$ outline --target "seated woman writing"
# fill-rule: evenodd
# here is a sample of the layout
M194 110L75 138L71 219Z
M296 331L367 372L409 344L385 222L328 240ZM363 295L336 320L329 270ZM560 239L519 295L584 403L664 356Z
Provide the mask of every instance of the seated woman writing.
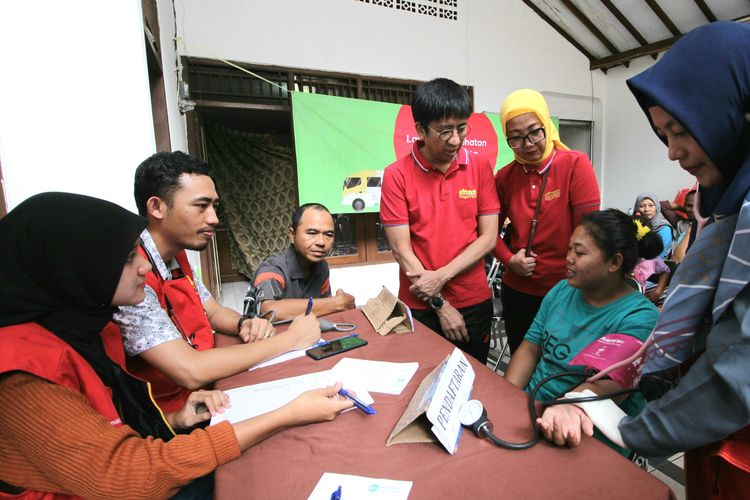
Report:
M636 225L627 215L617 210L610 209L591 213L585 216L572 234L566 259L568 279L560 282L549 292L519 348L513 355L505 375L506 379L529 392L545 377L565 371L584 371L585 367L571 364L575 357L590 344L605 335L616 334L632 338L631 351L635 351L649 335L657 320L658 311L646 298L631 287L627 280L639 257L639 243ZM545 401L554 399L567 391L589 389L598 394L610 393L625 388L622 384L612 379L601 380L593 384L579 384L580 378L571 376L554 379L544 385L538 392L539 399ZM545 422L571 405L548 407L538 422L547 438L559 444L566 443L548 432ZM631 395L621 402L621 407L627 414L636 414L645 403L640 395ZM609 444L626 455L626 450Z
M111 203L85 196L62 193L43 193L26 200L0 221L0 401L0 457L0 498L62 498L73 496L88 498L168 498L196 479L204 477L202 496L210 497L212 482L204 478L218 466L235 458L246 449L285 427L332 419L353 404L337 397L338 386L307 392L278 410L234 424L223 423L173 438L176 430L187 429L228 407L227 397L219 391L194 392L180 411L164 415L151 401L148 385L125 372L123 346L117 329L110 321L116 306L143 301L145 274L151 269L147 260L138 253L138 238L147 221Z

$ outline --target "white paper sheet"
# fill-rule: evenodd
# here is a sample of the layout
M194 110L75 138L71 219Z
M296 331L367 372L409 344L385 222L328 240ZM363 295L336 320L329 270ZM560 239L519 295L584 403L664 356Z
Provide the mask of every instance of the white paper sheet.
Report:
M319 341L311 345L307 348L296 350L290 351L286 353L282 354L258 364L248 369L250 371L260 368L270 366L300 357L304 355L306 350L319 344L325 342L322 338Z
M302 393L309 390L327 387L338 381L343 382L345 388L350 389L356 393L358 398L367 404L373 404L373 400L367 391L338 377L330 370L308 374L242 387L224 391L230 397L231 407L224 412L215 416L211 420L211 426L228 419L231 424L275 410L294 399Z
M341 485L341 500L406 500L413 485L413 481L406 481L371 478L360 476L325 472L308 498L308 500L330 500L332 494Z
M337 379L370 392L376 392L396 395L400 394L411 379L418 368L418 363L398 363L348 358L343 358L331 369Z

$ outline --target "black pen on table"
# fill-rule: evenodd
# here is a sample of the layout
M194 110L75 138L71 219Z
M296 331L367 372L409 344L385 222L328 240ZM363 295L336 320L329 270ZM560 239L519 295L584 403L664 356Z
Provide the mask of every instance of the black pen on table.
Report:
M314 297L310 296L308 302L305 313L305 315L309 315L311 313L313 306L313 298Z

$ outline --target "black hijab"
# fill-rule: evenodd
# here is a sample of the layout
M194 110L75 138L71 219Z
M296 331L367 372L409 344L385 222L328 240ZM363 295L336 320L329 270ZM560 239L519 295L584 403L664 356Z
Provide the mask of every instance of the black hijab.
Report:
M38 323L70 345L91 365L102 380L113 392L113 400L123 421L144 436L168 438L173 435L152 403L145 384L126 373L106 355L100 334L116 309L111 303L128 255L146 224L146 220L110 202L86 196L66 193L42 193L27 199L0 221L0 327L32 322Z

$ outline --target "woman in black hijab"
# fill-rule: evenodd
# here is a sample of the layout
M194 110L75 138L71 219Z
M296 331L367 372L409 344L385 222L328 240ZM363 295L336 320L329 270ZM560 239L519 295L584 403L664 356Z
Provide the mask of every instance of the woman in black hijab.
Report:
M189 428L229 404L221 391L197 391L180 412L163 416L151 400L146 384L126 373L119 331L109 322L116 305L136 304L144 299L143 283L150 264L137 252L137 239L147 221L111 203L86 196L62 193L45 193L29 198L0 221L0 401L0 453L4 463L0 471L0 494L51 492L93 498L164 498L175 494L182 486L207 474L282 427L330 419L352 404L334 397L340 386L305 393L282 409L232 425L225 422L168 442L174 435L173 429ZM197 411L202 404L209 410Z

